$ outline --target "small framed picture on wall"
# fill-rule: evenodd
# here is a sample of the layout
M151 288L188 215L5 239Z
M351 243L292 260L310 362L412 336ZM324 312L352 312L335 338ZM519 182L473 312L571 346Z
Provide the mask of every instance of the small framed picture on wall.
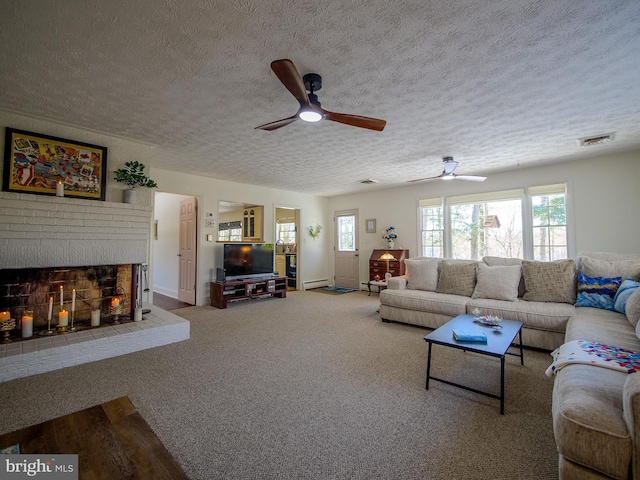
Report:
M376 233L376 219L366 219L366 233Z

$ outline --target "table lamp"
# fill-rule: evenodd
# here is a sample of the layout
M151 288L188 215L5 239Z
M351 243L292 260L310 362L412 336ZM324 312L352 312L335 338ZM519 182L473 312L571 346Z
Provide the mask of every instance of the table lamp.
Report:
M380 256L381 261L382 260L386 260L386 267L387 275L389 272L389 261L391 260L395 260L395 258L391 253L387 252L386 252ZM385 281L387 276L385 274Z

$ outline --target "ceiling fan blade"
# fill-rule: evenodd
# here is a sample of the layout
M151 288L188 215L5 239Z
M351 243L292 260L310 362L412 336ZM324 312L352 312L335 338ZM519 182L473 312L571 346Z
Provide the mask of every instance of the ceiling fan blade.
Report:
M321 109L325 119L349 125L373 130L377 131L381 131L385 128L386 122L385 120L355 115L331 112Z
M418 179L410 180L406 182L410 183L420 182L423 181L434 180L442 178L445 174L444 171L443 173L437 176L433 177L429 177Z
M453 175L455 179L460 180L468 181L481 182L485 181L488 177L480 176L456 175L455 173L451 175Z
M283 127L297 120L299 116L295 115L294 116L279 120L262 125L254 128L259 129L270 131Z
M301 75L291 60L287 59L282 59L271 62L271 67L273 71L282 83L292 94L298 101L302 105L309 105L309 100L306 88Z

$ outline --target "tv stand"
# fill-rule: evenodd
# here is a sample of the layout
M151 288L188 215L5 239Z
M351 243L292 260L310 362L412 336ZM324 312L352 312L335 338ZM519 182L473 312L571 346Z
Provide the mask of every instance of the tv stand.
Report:
M223 282L210 282L210 289L211 305L217 308L223 309L227 307L228 302L251 298L271 296L286 298L287 286L287 277L263 277L257 278Z

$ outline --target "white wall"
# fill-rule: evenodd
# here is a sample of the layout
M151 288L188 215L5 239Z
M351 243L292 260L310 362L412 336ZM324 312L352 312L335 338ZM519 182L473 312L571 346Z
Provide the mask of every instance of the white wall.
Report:
M209 283L215 279L215 268L222 266L222 244L206 241L206 234L216 235L218 222L217 207L219 200L243 203L252 203L264 206L264 238L266 243L275 243L275 206L285 206L300 209L300 222L302 230L301 241L298 247L299 261L298 278L301 285L307 282L328 278L329 261L332 257L327 255L331 248L331 238L323 231L319 239L313 240L306 233L308 226L315 222L327 227L330 217L327 198L220 180L199 176L151 168L151 177L159 184L159 191L198 197L198 255L196 297L197 306L209 304ZM214 212L215 227L204 227L205 212Z
M179 278L179 259L177 255L179 251L180 217L180 202L192 198L188 196L156 192L154 202L154 221L157 221L157 227L158 239L152 238L153 264L153 291L174 298L178 298Z
M360 268L361 282L368 277L368 259L373 249L386 247L381 237L383 228L395 226L399 235L394 247L409 249L411 257L418 255L418 199L504 190L508 189L565 182L569 182L575 231L574 245L576 253L583 251L608 251L622 253L640 253L640 151L630 153L611 155L529 168L520 168L507 172L490 174L484 183L459 181L447 182L438 181L409 184L401 187L358 194L338 196L329 199L330 212L358 207L360 214ZM365 222L368 218L377 218L377 230L376 234L366 233ZM331 222L327 236L332 238L334 226Z

